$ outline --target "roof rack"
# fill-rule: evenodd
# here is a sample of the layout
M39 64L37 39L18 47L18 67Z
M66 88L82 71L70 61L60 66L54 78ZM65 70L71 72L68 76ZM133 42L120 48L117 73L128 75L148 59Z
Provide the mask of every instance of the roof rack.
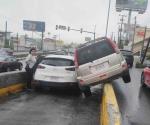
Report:
M79 47L78 45L78 48L82 48L83 47L88 46L96 42L103 41L101 40L106 40L108 38L106 37L100 37L96 39L94 40L96 41L92 40L90 41L80 45Z

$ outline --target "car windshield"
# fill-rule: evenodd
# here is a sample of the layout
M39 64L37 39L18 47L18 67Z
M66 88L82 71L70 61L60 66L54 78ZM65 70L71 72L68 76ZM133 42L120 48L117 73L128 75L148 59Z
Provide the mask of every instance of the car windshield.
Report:
M105 41L100 41L102 42L98 42L86 47L84 47L78 50L78 61L79 65L85 64L86 63L91 62L97 59L104 57L113 53L114 53L114 51L110 44L109 43Z
M0 61L5 61L6 59L6 57L4 57L0 56Z
M72 60L61 58L44 58L42 62L41 63L45 65L56 66L74 66L74 62Z

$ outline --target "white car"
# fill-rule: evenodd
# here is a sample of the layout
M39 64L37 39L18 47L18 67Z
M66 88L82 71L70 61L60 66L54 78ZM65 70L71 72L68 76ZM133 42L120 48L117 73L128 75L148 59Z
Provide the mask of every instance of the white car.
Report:
M109 81L111 81L120 77L122 77L124 82L128 84L131 80L128 68L126 61L121 53L117 47L112 41L107 38L103 37L105 38L102 38L98 41L94 43L91 43L89 42L85 44L78 48L77 49L75 53L75 62L77 73L77 77L79 84L80 87L85 94L86 95L91 94L90 91L90 86Z
M77 82L77 78L75 70L74 62L74 58L72 56L64 55L49 55L44 58L43 58L41 62L37 67L34 77L34 79L32 83L32 85L36 87L37 86L55 87L68 87L73 86L71 87L76 87L78 86Z

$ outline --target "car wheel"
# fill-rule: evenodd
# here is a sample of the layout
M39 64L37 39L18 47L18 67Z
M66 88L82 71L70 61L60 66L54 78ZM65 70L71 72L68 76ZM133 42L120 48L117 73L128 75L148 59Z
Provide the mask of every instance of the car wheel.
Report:
M6 70L6 72L10 72L11 70L12 69L8 67Z
M89 86L85 86L80 88L83 93L85 96L86 97L88 97L92 95L91 91Z
M20 65L19 70L22 70L23 69L23 65Z
M129 71L127 71L122 77L123 81L126 83L132 82L131 81L131 79Z
M144 72L142 72L141 77L141 85L142 87L146 87L146 85L144 81L145 81L144 74Z
M81 88L80 90L79 86L74 86L76 87L73 87L74 94L79 95L81 94Z
M130 64L131 69L133 66L133 62L132 64Z

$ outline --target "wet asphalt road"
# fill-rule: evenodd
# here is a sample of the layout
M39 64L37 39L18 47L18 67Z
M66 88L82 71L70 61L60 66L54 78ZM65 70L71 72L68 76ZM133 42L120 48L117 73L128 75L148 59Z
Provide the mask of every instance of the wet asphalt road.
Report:
M140 85L140 78L142 70L143 69L138 69L132 68L130 71L131 76L132 78L132 82L128 84L124 84L122 80L120 79L113 82L113 86L117 97L118 102L122 116L123 125L150 125L150 88L142 88Z
M84 98L80 95L76 94L74 94L74 91L58 90L54 89L49 91L48 90L44 90L40 92L23 92L14 96L0 103L0 125L99 125L99 120L100 100L101 90L99 86L94 88L92 90L93 95L92 96L88 98Z
M92 89L92 97L84 98L80 95L74 94L74 91L58 90L49 90L51 91L44 90L41 92L32 92L28 93L24 92L14 96L0 103L0 125L99 125L99 116L101 96L101 87L97 86ZM130 72L132 80L130 84L124 84L122 79L114 80L113 85L119 106L121 113L122 117L123 125L150 125L150 88L142 88L140 85L140 77L142 70L133 68L129 70Z

